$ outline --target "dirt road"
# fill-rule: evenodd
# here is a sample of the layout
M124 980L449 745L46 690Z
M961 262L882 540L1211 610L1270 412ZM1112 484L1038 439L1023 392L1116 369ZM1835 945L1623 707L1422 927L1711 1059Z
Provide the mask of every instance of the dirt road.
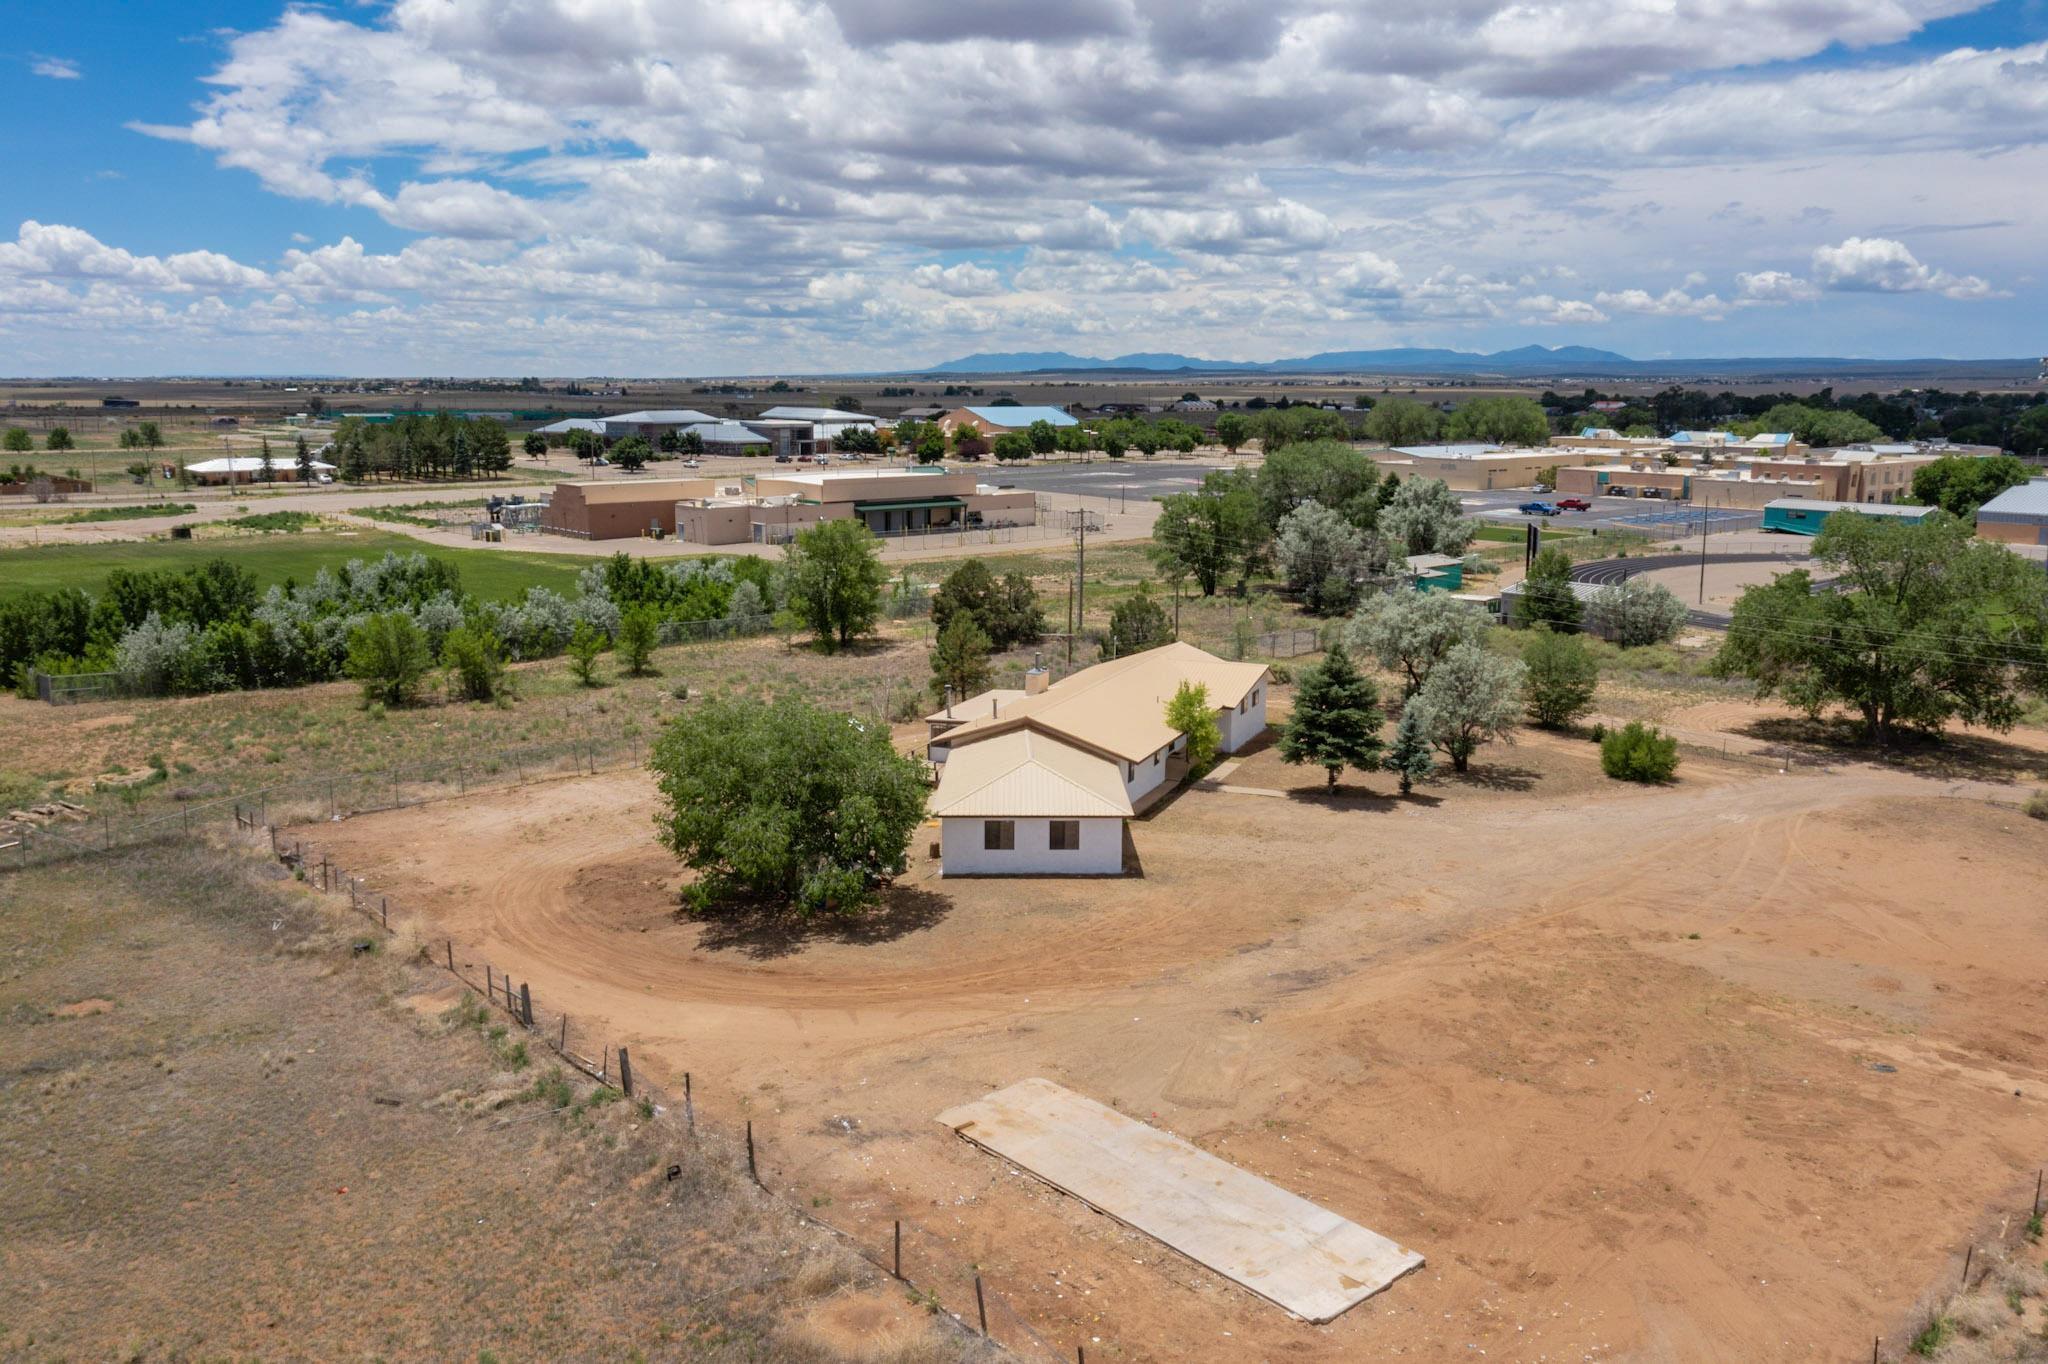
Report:
M2048 922L2029 910L2048 865L2048 836L2008 805L2013 787L1855 765L1827 771L1690 758L1677 786L1646 790L1605 781L1590 744L1534 736L1400 802L1377 776L1324 800L1320 782L1260 752L1230 771L1226 783L1284 796L1189 790L1132 827L1145 876L1117 881L942 881L922 859L875 916L806 932L675 918L676 863L652 842L653 787L640 776L593 777L305 830L352 868L378 868L395 904L530 982L538 996L634 1047L638 1064L694 1076L699 1111L721 1123L753 1118L767 1179L878 1246L895 1216L984 1273L1051 1343L1129 1359L1588 1358L1799 1360L1846 1357L1900 1317L1993 1208L2010 1208L2048 1148L2038 982L2048 970ZM1143 1117L1426 1254L1426 1268L1328 1326L1309 1327L952 1138L932 1120L943 1107L1036 1074ZM965 1279L941 1295L972 1310Z

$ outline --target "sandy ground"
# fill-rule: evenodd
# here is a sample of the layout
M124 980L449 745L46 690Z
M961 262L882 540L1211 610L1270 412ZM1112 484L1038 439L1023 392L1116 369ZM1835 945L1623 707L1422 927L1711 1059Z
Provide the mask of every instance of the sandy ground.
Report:
M445 930L668 1077L691 1070L700 1111L717 1123L754 1119L766 1178L877 1245L899 1215L977 1265L1049 1342L1110 1358L1783 1360L1855 1357L1943 1273L1978 1226L2025 1198L2048 1137L2039 980L2048 967L2048 923L2024 913L2048 868L2048 836L2016 811L2012 769L1974 775L1689 758L1678 784L1655 790L1607 782L1586 742L1531 735L1401 802L1378 775L1323 798L1312 776L1259 752L1132 826L1142 879L943 881L923 859L875 916L806 933L675 918L676 864L651 841L652 786L639 775L606 776L306 830L437 933ZM949 1136L933 1119L942 1108L1034 1074L1116 1105L1425 1253L1426 1268L1328 1326L1310 1327ZM1692 733L1726 735L1733 713L1693 716ZM965 1281L941 1295L971 1311Z

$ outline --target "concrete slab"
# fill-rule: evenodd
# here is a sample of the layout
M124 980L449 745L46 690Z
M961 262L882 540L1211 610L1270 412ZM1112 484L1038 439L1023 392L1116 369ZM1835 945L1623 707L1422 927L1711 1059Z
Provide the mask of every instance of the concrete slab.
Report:
M942 1113L938 1119L962 1137L1231 1279L1295 1315L1317 1323L1329 1321L1423 1264L1423 1256L1172 1136L1044 1079L1032 1078Z

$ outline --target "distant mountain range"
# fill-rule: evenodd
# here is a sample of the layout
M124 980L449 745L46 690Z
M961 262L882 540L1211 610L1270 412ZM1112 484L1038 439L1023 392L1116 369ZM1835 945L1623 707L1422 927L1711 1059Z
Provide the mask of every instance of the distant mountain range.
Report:
M1683 376L1773 377L1860 376L2019 375L2033 376L2040 367L2035 359L1960 360L1937 358L1882 360L1842 357L1736 357L1638 360L1607 350L1581 346L1546 347L1534 344L1490 353L1416 347L1328 352L1263 362L1217 361L1175 353L1132 353L1105 359L1055 351L977 353L905 373L936 375L1006 375L1052 373L1272 373L1305 374L1332 373L1608 377Z

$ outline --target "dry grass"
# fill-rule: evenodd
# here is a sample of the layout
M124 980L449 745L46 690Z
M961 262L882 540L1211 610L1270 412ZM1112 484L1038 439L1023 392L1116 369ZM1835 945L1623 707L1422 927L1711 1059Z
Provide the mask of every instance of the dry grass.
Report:
M249 857L188 846L139 857L26 873L3 882L11 950L0 962L0 1225L6 1226L6 1275L0 1281L0 1359L303 1357L393 1358L827 1360L886 1346L879 1358L976 1358L980 1345L910 1309L873 1269L753 1189L725 1143L684 1141L670 1126L577 1081L559 1105L490 1045L481 1013L438 973L394 953ZM843 1305L865 1295L881 1308L850 1316Z

